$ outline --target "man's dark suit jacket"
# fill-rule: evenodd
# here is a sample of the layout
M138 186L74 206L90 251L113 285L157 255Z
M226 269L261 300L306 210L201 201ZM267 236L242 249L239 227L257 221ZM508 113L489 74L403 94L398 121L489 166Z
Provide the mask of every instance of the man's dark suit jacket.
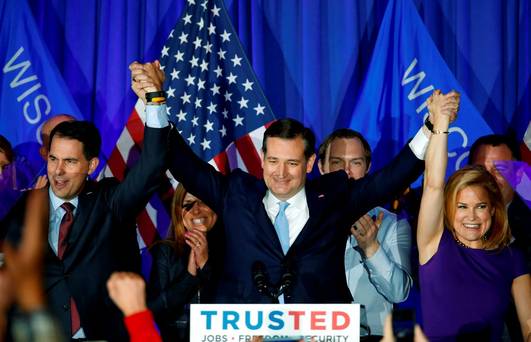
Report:
M69 297L73 296L79 311L82 326L87 339L128 340L121 314L108 297L105 283L113 271L129 271L140 272L140 256L136 238L135 221L137 215L155 191L166 168L168 128L158 129L145 127L143 151L138 162L129 172L121 184L113 178L108 178L98 182L88 182L80 194L72 228L68 236L68 245L63 261L59 260L49 245L45 260L44 280L49 308L58 319L66 335L71 337ZM22 200L14 209L7 218L9 229L8 239L15 242L19 240L24 212L24 204Z
M345 172L335 172L307 182L305 188L309 212L309 219L285 256L274 228L262 202L267 190L264 182L238 169L227 176L222 175L197 157L180 136L172 130L170 140L172 159L170 170L189 192L201 199L215 211L223 221L225 230L225 255L224 272L217 294L217 301L228 303L271 303L271 298L258 292L253 280L251 267L257 260L263 263L272 284L278 283L286 271L294 274L291 295L285 302L302 303L346 303L351 301L351 296L345 280L344 263L344 249L351 224L370 209L383 203L404 189L422 173L424 163L415 157L407 145L388 167L373 175L357 180L349 180Z
M531 211L520 197L515 193L513 200L508 208L508 216L511 232L515 239L514 244L524 251L529 271L531 272Z
M531 211L516 192L512 201L508 208L508 215L509 225L512 234L515 240L512 245L521 249L524 253L529 272L531 272ZM514 302L511 303L506 316L506 323L508 327L510 337L512 341L522 341L521 333L521 329Z

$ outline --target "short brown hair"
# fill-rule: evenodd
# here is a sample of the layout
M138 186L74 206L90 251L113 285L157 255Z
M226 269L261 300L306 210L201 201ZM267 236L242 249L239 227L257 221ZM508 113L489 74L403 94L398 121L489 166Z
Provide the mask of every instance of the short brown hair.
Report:
M471 165L476 164L476 159L478 151L482 146L492 146L496 147L505 145L511 152L513 160L521 160L520 152L517 144L514 139L506 135L492 134L478 138L472 145L469 151L468 164Z
M496 249L505 247L509 244L511 236L506 209L501 192L494 177L482 166L478 165L467 166L455 172L448 180L445 187L444 194L445 203L444 210L444 215L445 225L454 233L455 228L452 225L453 217L455 216L457 196L460 191L467 187L476 186L483 188L487 194L491 205L494 209L494 213L491 226L486 234L486 238L483 248L488 249Z
M315 153L314 149L315 143L315 136L313 132L299 121L289 118L283 118L285 119L280 119L272 123L266 130L263 137L262 150L264 157L267 153L267 138L278 138L292 140L301 137L304 143L304 154L306 161Z
M331 133L322 143L319 147L318 151L318 155L319 161L323 166L326 161L326 155L328 148L334 140L342 138L347 139L358 139L361 143L364 149L364 156L367 167L368 168L371 162L371 157L372 151L370 145L361 133L357 131L353 130L349 128L340 128Z

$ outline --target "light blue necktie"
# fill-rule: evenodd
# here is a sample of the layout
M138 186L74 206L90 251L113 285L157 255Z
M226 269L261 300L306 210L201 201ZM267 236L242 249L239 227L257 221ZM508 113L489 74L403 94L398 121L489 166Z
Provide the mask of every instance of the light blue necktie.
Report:
M276 217L274 222L274 226L281 244L282 249L284 254L286 254L288 250L290 245L289 240L289 226L287 218L285 212L286 209L289 204L288 202L279 202L279 211Z

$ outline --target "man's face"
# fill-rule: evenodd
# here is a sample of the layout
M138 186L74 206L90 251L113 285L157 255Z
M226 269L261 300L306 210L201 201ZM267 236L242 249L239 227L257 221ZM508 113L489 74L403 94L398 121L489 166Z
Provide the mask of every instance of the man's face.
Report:
M326 153L325 160L319 161L319 167L322 174L342 170L346 172L349 178L359 179L365 176L369 170L370 164L368 166L365 156L365 150L360 140L356 138L335 138L330 144Z
M77 140L54 136L48 156L47 173L51 188L55 195L64 200L72 199L80 193L86 181L87 176L93 173L98 164L98 158L92 158L90 161L86 159L83 153L83 144Z
M505 204L507 204L511 202L514 196L514 191L506 180L495 166L494 162L504 160L509 161L514 159L511 151L507 145L500 145L496 146L488 145L481 145L477 150L473 163L477 165L483 165L495 178L497 183L500 188Z
M262 160L263 174L264 180L269 190L279 199L286 200L292 197L304 186L306 178L306 173L311 172L315 158L313 154L307 161L304 155L304 141L300 136L293 139L286 139L273 137L269 137L266 141L267 146L267 151Z

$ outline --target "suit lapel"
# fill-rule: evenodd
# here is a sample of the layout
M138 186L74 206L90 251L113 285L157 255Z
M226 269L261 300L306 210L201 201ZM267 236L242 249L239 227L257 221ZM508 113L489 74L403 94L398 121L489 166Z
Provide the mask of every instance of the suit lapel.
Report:
M312 233L312 231L318 224L319 219L322 217L322 212L325 205L324 205L326 198L324 194L313 191L312 188L307 186L305 189L306 193L306 198L308 206L309 212L309 216L308 220L294 242L290 247L288 254L292 249L296 249L299 245L303 245L308 236Z

